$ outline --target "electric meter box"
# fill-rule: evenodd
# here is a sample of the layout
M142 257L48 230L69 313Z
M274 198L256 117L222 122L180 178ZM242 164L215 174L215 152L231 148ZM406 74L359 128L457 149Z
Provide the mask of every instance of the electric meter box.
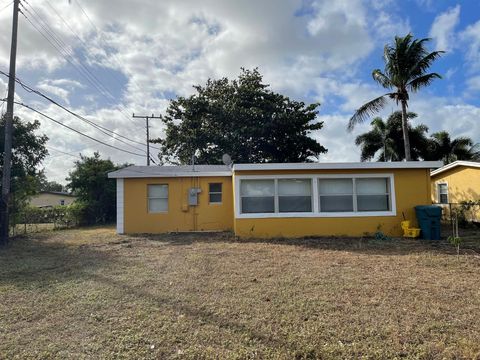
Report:
M198 204L198 195L201 191L201 189L199 188L190 188L188 194L188 204L191 206L197 206Z

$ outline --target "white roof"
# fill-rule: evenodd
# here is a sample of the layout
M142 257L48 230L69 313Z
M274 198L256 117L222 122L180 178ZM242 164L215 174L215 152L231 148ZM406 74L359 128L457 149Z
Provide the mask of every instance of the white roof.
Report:
M272 163L250 164L234 164L233 171L252 170L335 170L360 169L403 169L420 168L431 169L441 167L443 162L435 161L413 161L409 162L353 162L331 163ZM218 176L232 176L232 168L225 165L195 165L194 169L191 165L183 165L179 166L132 166L108 173L108 178L135 178L158 177L162 178L167 177L195 177Z
M480 168L480 162L462 161L455 161L431 172L431 176L437 175L438 174L456 167L461 166L471 167Z
M109 173L108 178L135 178L158 177L162 178L167 177L194 177L217 176L231 176L232 172L230 168L225 165L195 165L194 167L190 165L183 165L179 166L131 166L115 171Z
M253 164L235 164L233 168L235 171L252 170L335 170L339 169L343 170L352 169L399 169L422 168L431 169L441 167L443 163L439 161L410 161L408 162L350 162L300 163L275 163Z

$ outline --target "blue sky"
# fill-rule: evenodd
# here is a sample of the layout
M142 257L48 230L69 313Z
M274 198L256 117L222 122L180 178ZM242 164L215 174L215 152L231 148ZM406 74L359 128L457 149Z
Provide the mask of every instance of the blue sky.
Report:
M222 0L146 1L135 3L125 0L108 1L82 0L28 0L23 11L40 32L21 15L19 28L18 77L66 106L105 127L140 142L144 140L143 121L129 118L132 113L163 113L172 97L191 94L193 84L203 84L208 78L237 77L240 67L258 67L273 90L284 93L298 100L321 103L319 118L326 126L320 131L311 135L330 150L320 161L359 161L359 150L354 144L355 136L368 129L368 124L361 125L351 133L346 132L346 125L354 110L364 102L383 93L382 89L373 82L370 75L373 68L383 68L382 51L385 43L392 41L393 37L411 32L417 37L431 37L430 48L448 51L431 69L445 76L430 87L412 96L410 110L419 113L415 121L427 124L431 132L447 130L454 136L469 136L480 143L480 1L388 0L371 1L353 0L322 1L318 0L262 0L228 1ZM63 182L79 153L90 154L97 151L116 162L129 162L143 164L146 160L95 143L41 118L41 131L50 137L49 146L51 155L44 164L48 177ZM108 137L35 96L18 88L18 99L87 134L124 149L143 152L144 146L132 143L137 149ZM7 71L11 24L11 6L0 11L0 69ZM152 137L163 137L163 128L160 122L152 122ZM17 113L25 120L39 118L30 112L19 108ZM393 103L379 115L386 116L396 107ZM0 80L0 92L4 94L6 79ZM9 0L0 0L0 9L8 5ZM59 48L60 52L45 39L44 34Z

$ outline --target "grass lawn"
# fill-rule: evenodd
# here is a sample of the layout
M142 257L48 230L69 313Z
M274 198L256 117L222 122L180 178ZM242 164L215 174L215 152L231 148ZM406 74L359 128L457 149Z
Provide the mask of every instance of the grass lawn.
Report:
M227 234L187 234L148 236L117 236L112 227L38 233L16 240L6 249L0 250L0 358L154 358L158 359L179 358L270 358L274 359L355 358L423 358L427 359L480 358L480 232L472 232L458 259L453 247L445 243L395 239L388 241L361 239L256 240L240 241Z

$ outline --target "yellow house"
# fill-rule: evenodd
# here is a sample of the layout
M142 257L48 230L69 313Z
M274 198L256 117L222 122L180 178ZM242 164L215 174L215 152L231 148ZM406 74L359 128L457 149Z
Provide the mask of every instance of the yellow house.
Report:
M480 201L480 162L456 161L452 163L435 170L431 172L432 190L432 202L440 205L444 207L444 212L447 216L451 206L454 208L458 207L460 203L465 202L472 201L476 202ZM480 209L478 206L471 210L469 215L473 221L480 221Z
M430 169L441 166L441 162L365 162L361 163L325 163L237 164L230 168L224 165L178 166L132 166L110 173L109 177L117 179L117 232L122 233L155 233L189 231L233 230L238 237L250 237L360 236L380 231L393 236L402 235L400 224L404 216L415 223L414 206L431 204Z
M43 191L30 198L30 205L33 206L42 208L55 207L55 206L68 205L74 202L76 198L74 195L65 192Z

